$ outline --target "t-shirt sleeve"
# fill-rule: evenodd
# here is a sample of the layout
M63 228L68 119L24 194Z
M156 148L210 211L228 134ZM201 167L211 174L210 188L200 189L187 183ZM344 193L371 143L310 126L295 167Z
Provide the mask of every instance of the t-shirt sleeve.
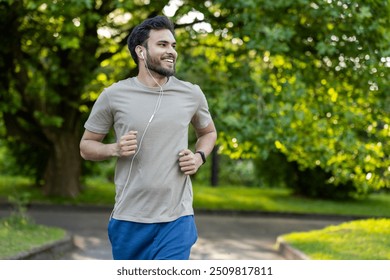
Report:
M113 124L113 117L110 106L109 100L107 95L107 91L103 91L95 102L93 106L90 114L84 126L88 130L95 133L103 134L107 134L110 130Z
M194 126L195 128L200 129L207 127L211 122L212 120L211 114L210 114L207 100L204 94L201 89L197 86L196 86L199 96L199 104L197 110L194 115L191 122Z

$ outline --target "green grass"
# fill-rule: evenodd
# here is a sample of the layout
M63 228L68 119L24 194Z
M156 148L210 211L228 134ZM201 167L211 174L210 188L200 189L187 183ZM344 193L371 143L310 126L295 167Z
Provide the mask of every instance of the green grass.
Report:
M200 186L194 186L194 207L198 209L227 210L252 211L287 213L340 215L357 216L382 217L390 217L390 194L373 194L366 198L357 200L335 201L316 199L292 196L290 191L286 189L247 188L243 187L219 187L215 188Z
M379 217L390 217L390 194L373 194L365 198L353 200L337 201L314 199L292 196L290 191L286 189L264 188L252 188L232 186L223 186L215 187L195 185L194 186L194 209L217 210L252 211L287 213L341 215L356 216ZM39 189L31 187L31 181L24 178L0 177L0 201L7 201L10 195L18 196L22 193L28 193L30 202L77 205L101 205L110 207L114 204L115 189L114 184L97 178L91 178L86 181L86 187L78 197L74 199L61 197L49 198L42 195Z
M326 227L325 229L306 232L300 232L292 233L282 236L285 241L292 246L307 255L310 259L319 260L390 260L390 219L368 219L344 223L340 225Z
M24 252L61 239L65 237L66 233L63 229L38 225L24 218L16 216L13 216L0 220L0 259L5 259L13 257L22 252Z
M95 205L112 206L114 202L115 192L114 184L100 179L93 178L86 181L86 185L84 189L77 198L49 197L44 196L39 188L32 187L33 181L27 178L7 176L0 176L0 201L7 201L9 196L20 196L21 193L28 193L30 202L37 203L43 203L65 205Z

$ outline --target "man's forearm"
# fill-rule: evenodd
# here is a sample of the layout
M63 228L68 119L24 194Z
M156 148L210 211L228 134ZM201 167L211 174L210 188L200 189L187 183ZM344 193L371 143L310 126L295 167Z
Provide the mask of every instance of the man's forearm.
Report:
M196 146L196 151L203 151L207 157L210 153L211 153L215 145L217 137L217 133L214 131L212 132L210 132L199 137L196 143L195 148Z
M120 155L119 154L119 150L118 145L117 143L107 144L92 140L82 140L80 144L80 153L82 157L86 160L96 161L100 161L108 159L112 157Z

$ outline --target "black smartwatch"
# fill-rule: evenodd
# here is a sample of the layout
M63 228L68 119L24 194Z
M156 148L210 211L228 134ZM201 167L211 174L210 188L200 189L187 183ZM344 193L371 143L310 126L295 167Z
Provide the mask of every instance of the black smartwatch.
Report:
M203 162L202 165L206 163L206 157L203 151L197 151L194 153L199 153L201 156Z

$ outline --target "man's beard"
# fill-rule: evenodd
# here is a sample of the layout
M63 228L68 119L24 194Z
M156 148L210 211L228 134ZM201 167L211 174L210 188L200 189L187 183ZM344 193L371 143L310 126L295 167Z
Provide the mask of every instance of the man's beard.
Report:
M175 64L174 64L172 69L166 68L165 69L162 65L161 67L161 61L157 59L153 58L148 54L146 61L146 66L149 70L154 72L162 76L169 77L174 75L175 73Z

